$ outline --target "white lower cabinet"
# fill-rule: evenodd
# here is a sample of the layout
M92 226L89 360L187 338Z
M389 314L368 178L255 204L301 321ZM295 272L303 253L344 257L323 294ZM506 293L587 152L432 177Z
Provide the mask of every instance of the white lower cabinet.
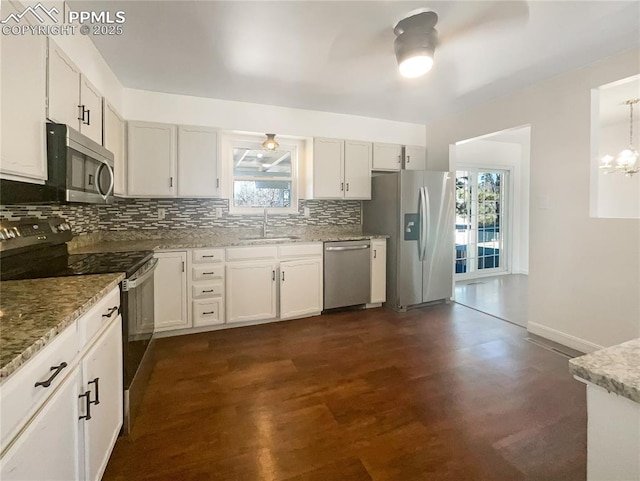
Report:
M88 481L95 481L101 479L122 425L123 414L122 407L122 396L123 382L121 322L114 322L100 338L90 349L82 360L82 384L80 398L80 410L82 414L80 419L84 442L84 479Z
M192 308L192 314L193 326L197 327L220 324L224 323L224 304L221 298L217 299L209 299L193 301Z
M0 391L0 397L3 421L13 428L2 440L2 456L0 460L0 480L27 480L96 481L101 479L122 424L123 396L122 333L122 319L117 313L120 289L116 288L78 320L70 325L7 380Z
M186 272L187 252L162 252L154 254L158 261L154 279L154 301L155 327L156 331L163 331L190 327L187 309L187 283Z
M386 239L372 239L371 244L371 303L382 303L386 301Z
M323 302L322 288L323 268L322 257L310 259L286 261L280 262L280 319L288 319L317 314L322 310Z
M38 413L25 430L0 460L0 477L3 481L26 480L55 480L65 481L82 479L79 472L79 462L78 395L80 371L77 365L66 379L50 397L42 410Z
M276 263L272 261L253 261L249 262L228 263L226 270L227 314L227 322L231 323L276 318Z

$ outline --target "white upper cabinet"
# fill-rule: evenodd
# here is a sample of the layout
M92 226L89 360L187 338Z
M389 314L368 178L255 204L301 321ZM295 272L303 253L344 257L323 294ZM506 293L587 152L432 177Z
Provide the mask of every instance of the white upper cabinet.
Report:
M176 195L176 129L175 125L145 122L128 122L128 195L133 196L164 197L172 197Z
M178 197L219 197L220 179L218 157L218 133L214 128L181 126L178 129L178 172L177 176L178 184Z
M372 144L367 142L345 141L344 181L345 185L344 193L344 197L348 199L371 199L371 178L372 156Z
M314 198L319 199L325 198L330 199L370 199L371 193L372 144L367 142L349 141L334 139L315 138L314 143L314 157L313 161L314 177L313 184Z
M25 181L33 180L44 181L47 177L45 120L46 116L46 58L47 48L45 36L26 34L28 35L2 35L0 46L0 56L2 64L0 84L1 88L0 96L2 104L0 125L1 129L0 173L6 176L16 176ZM10 3L2 1L2 14L4 18L11 13L18 13ZM26 16L23 21L27 22Z
M404 168L407 170L426 170L426 148L417 146L405 146L405 157Z
M343 165L344 167L344 140L316 138L314 141L314 157L313 166L314 170L313 191L314 198L318 199L325 198L343 198L344 192Z
M48 67L48 118L54 122L66 124L78 130L81 116L80 97L80 71L53 41L49 40Z
M375 143L373 145L373 170L390 171L397 171L401 169L402 163L402 146L397 144Z
M126 174L126 146L125 142L126 134L126 124L112 105L105 100L104 107L104 129L103 133L104 147L114 154L114 172L115 176L114 191L116 195L127 195Z
M84 117L80 122L80 131L85 135L99 144L103 145L103 124L102 97L99 91L90 83L86 77L81 76L80 83L80 105L81 113Z
M53 41L49 40L48 61L48 108L47 117L55 122L66 124L82 133L96 142L102 145L102 97L98 90L83 76L78 68L62 51Z

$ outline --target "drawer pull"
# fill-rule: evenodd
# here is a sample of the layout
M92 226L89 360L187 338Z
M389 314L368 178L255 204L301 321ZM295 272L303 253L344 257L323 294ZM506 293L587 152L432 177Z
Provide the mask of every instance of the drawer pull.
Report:
M215 314L215 311L209 311L205 312L202 312L202 315L208 315Z
M213 275L216 273L214 272L204 272L201 274L206 275Z
M103 318L111 318L111 317L113 313L118 311L118 306L114 306L107 311L107 313L102 315Z
M54 371L51 375L46 381L40 382L36 382L34 386L34 387L38 387L41 386L45 388L48 388L51 384L51 383L63 369L67 367L67 363L63 361L60 365L51 367L49 370Z
M88 384L95 384L95 397L93 401L90 401L91 404L97 405L100 403L99 398L99 379L98 377L93 380L88 382Z
M202 293L211 293L215 291L212 289L208 289L210 290L202 290Z
M213 258L216 256L212 255L202 255L202 258Z
M91 418L91 412L90 405L91 407L90 395L91 391L87 391L77 397L81 398L85 397L86 415L82 416L79 416L79 419L83 419L90 420Z

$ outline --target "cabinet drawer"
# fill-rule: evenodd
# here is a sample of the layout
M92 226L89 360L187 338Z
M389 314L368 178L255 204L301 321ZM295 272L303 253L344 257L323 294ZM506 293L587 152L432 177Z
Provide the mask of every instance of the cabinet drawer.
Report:
M270 245L270 246L264 245L266 246L236 247L227 249L227 260L232 261L264 259L275 259L277 256L277 246Z
M11 440L12 436L31 416L33 411L49 397L74 368L75 359L80 349L80 341L76 323L73 323L57 336L53 340L17 371L3 384L0 393L0 443L3 448ZM50 381L49 385L37 385L35 384Z
M207 284L195 285L192 288L192 294L194 299L208 298L215 297L219 297L223 296L224 288L222 283L215 283L211 284Z
M201 300L193 301L193 323L194 327L209 325L221 324L224 322L223 311L223 302L221 298L217 300Z
M194 263L220 262L224 261L224 249L194 249L192 253L192 259Z
M192 280L196 281L212 279L221 279L224 274L224 267L221 265L216 265L212 266L198 266L192 268Z
M78 319L78 329L80 336L81 347L90 341L103 326L110 321L118 317L120 305L120 291L119 287L113 290L102 299L85 314Z
M295 244L278 246L278 254L280 258L303 257L311 257L322 256L323 252L323 247L322 243L308 243L306 244Z

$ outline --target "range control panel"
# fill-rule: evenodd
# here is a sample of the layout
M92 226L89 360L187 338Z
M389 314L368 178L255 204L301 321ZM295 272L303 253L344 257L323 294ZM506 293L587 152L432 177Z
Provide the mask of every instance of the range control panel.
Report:
M52 238L59 242L64 242L72 238L71 226L64 219L58 218L42 219L26 218L14 221L2 220L0 223L0 243L3 251L9 250L13 247L23 247L31 244L35 244L53 240Z

